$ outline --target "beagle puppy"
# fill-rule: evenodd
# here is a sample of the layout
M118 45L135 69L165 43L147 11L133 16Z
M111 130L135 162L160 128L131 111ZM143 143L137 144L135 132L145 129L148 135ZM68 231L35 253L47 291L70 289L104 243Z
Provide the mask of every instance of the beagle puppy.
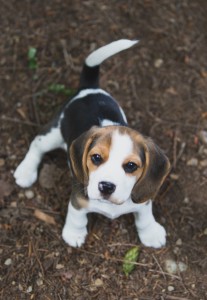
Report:
M99 66L106 59L115 54L136 44L138 42L124 39L113 42L94 51L86 58L80 78L80 84L79 89L75 96L64 104L62 109L42 132L33 140L25 157L14 173L17 184L24 188L31 186L36 180L38 168L44 154L57 148L61 148L67 151L69 164L72 175L72 190L65 223L62 234L64 241L74 247L80 247L84 242L87 235L87 213L96 212L104 215L112 219L128 213L134 213L136 228L140 239L143 244L150 247L158 248L166 244L166 233L164 228L156 222L152 213L152 201L169 171L170 164L168 159L161 150L151 139L128 127L126 116L116 100L107 92L99 88Z

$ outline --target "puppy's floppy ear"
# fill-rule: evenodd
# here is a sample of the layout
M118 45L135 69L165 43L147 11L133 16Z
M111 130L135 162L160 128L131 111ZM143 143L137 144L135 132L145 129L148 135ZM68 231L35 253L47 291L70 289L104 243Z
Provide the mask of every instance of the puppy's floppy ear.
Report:
M98 134L98 130L96 126L95 126L86 132L82 134L76 139L73 141L70 147L69 152L70 163L71 165L72 171L75 176L77 180L83 184L87 181L88 174L87 173L87 167L86 165L87 155L91 146L93 142L96 138Z
M132 200L137 203L147 201L145 200L153 199L156 195L160 187L168 173L170 169L170 164L168 158L164 154L160 148L149 138L144 138L142 147L143 151L144 169L141 177L138 181L134 187L132 191Z

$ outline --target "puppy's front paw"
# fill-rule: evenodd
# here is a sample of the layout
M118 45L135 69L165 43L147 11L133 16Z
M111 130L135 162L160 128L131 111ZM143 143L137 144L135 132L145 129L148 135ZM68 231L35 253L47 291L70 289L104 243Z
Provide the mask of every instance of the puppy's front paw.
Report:
M14 173L14 177L17 184L18 185L24 188L30 187L37 179L37 169L29 163L26 162L28 161L23 160L17 168L15 172Z
M80 229L71 229L67 227L64 227L63 229L62 236L63 240L69 245L73 247L80 247L84 244L87 233L87 229L86 228Z
M166 245L166 232L163 226L156 222L153 222L145 228L138 231L139 237L141 241L144 245L148 247L159 248Z

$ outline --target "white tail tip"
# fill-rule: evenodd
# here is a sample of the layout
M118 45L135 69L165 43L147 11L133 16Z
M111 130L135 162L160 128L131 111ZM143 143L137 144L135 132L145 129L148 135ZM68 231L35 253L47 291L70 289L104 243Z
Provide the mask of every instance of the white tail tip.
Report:
M133 46L139 42L139 40L135 40L121 39L122 40L118 40L106 45L98 49L93 52L86 58L85 62L87 66L92 67L100 65L102 62L111 56L117 53L129 48Z

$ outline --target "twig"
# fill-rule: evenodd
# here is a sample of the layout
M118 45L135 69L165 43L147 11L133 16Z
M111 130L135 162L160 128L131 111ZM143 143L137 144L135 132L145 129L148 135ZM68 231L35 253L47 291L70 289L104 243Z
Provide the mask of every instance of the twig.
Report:
M67 50L66 41L65 39L61 39L60 41L61 45L62 45L64 58L67 66L71 66L71 63L73 66L73 60L72 62L71 56L68 52Z
M178 142L177 137L177 131L176 129L173 141L173 168L175 169L176 168L177 158L177 140Z
M32 107L33 109L36 122L38 125L39 127L40 125L40 120L38 111L37 107L37 103L36 102L37 98L33 93L32 98Z
M151 269L147 270L150 272L156 273L163 274L170 277L177 279L181 281L181 278L179 276L165 272L157 270Z
M12 122L26 125L31 126L38 127L40 126L36 123L35 123L28 121L23 121L16 118L14 118L8 117L3 115L2 117L1 115L1 120L8 121L8 122Z
M166 280L165 272L163 270L157 259L154 255L153 253L152 256L158 266L160 270L162 275L163 275L164 279Z
M176 163L179 161L185 149L186 145L186 143L184 142L182 142L181 145L179 152L177 156L177 160Z
M42 272L43 278L44 276L44 270L40 260L37 254L36 249L32 241L31 242L33 250L34 253L38 263Z

